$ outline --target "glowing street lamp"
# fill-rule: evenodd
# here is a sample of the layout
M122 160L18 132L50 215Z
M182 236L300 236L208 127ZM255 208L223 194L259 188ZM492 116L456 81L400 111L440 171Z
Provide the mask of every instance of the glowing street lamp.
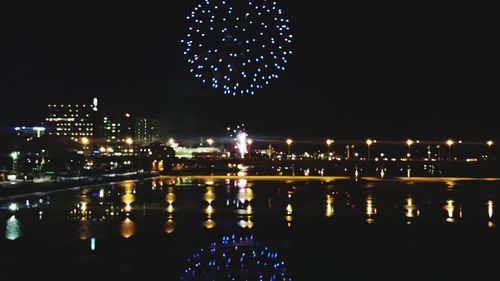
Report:
M369 139L367 139L366 142L368 150L367 157L368 162L370 159L370 149L371 145L375 142L373 140Z
M450 139L448 140L447 140L446 144L448 145L449 149L449 159L451 162L452 158L451 151L452 146L454 143L454 141Z
M288 155L291 155L291 145L293 142L293 140L291 139L287 139L286 142L288 146Z
M170 146L173 146L175 144L175 140L172 138L170 138L169 141L168 140Z
M129 146L133 145L133 139L129 137L130 138L128 138L125 140L126 144L130 145Z
M414 141L410 139L409 138L406 142L406 143L408 146L408 158L412 157L411 156L411 147L414 143Z
M329 157L330 154L330 147L334 142L334 140L328 139L326 141L327 147L327 151Z
M489 150L488 155L489 153L488 157L492 158L491 155L491 146L495 145L493 144L495 143L491 140L487 141L488 148Z
M486 142L488 143L487 144L490 149L491 147L494 143L494 142L490 140Z
M13 152L10 154L10 158L11 157L13 161L12 162L12 171L16 171L17 169L17 161L19 158L19 154L21 153L17 152Z
M88 145L90 141L87 137L83 137L81 140L82 144L85 146L87 146Z
M247 141L248 145L248 155L250 159L251 157L251 150L252 152L251 147L252 143L253 145L253 141L252 139L248 139Z

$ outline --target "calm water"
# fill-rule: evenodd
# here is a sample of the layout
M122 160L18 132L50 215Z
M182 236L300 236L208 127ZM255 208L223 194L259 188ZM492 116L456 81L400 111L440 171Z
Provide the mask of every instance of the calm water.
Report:
M3 276L21 276L41 272L56 276L94 276L98 274L111 274L118 279L129 279L160 274L164 280L204 280L201 276L211 276L217 280L224 280L223 276L241 276L252 281L262 274L265 281L273 276L295 280L333 280L345 276L356 279L362 276L391 278L448 278L468 273L484 276L495 276L500 244L497 222L497 207L500 202L499 184L494 182L444 183L407 183L391 181L369 182L340 181L328 182L288 182L233 180L215 181L184 178L161 179L88 187L62 192L0 201L0 228L3 233L0 243L0 268Z

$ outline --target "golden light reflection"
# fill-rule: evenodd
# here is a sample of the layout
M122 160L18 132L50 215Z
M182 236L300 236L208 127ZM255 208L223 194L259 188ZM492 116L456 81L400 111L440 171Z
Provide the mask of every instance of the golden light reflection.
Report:
M165 225L165 232L166 234L170 234L174 232L175 228L175 224L172 218L173 217L169 217Z
M129 218L126 218L121 224L120 228L120 232L121 236L127 239L130 238L135 235L136 229L135 223Z
M169 213L173 213L174 212L174 208L172 204L169 204L168 208L167 206L167 212Z
M334 210L333 203L334 199L333 195L327 194L326 207L326 217L332 217L334 214Z
M213 208L211 204L210 203L206 209L205 208L205 213L206 213L208 218L211 218L214 213L215 213L215 209Z
M248 205L246 210L248 215L252 214L253 212L252 206L250 204Z
M490 200L487 202L488 210L488 215L490 219L493 217L493 209L494 207L493 202L494 201Z
M494 210L494 204L492 200L490 200L487 202L488 210L488 214L489 218L488 225L489 228L493 228L495 225L493 221L492 221Z
M167 194L165 198L166 202L168 203L167 212L169 213L173 213L174 211L173 203L175 202L176 198L175 194L174 193L174 188L169 186Z
M90 237L90 233L89 229L90 223L85 217L82 217L79 224L78 229L78 236L80 240L86 240Z
M292 215L293 213L293 209L291 204L288 204L286 208L287 214L288 215Z
M123 194L121 199L122 201L125 205L124 210L125 212L129 212L132 211L132 203L135 202L135 191L133 188L133 183L131 182L125 182L123 185L123 190L124 194Z
M248 218L246 219L248 220L243 220L243 219L238 222L238 225L242 228L246 228L251 229L253 228L254 224L250 217Z
M373 197L370 195L368 195L366 199L366 208L367 222L370 224L374 222L374 218L373 218L376 214L377 211L375 207Z
M208 229L211 229L215 227L216 226L216 222L215 221L211 219L207 219L203 224L204 227Z
M82 214L86 213L87 209L87 203L85 202L80 202L80 210Z
M406 203L404 207L406 211L405 216L408 218L412 218L419 215L419 213L417 209L417 207L414 203L412 198L410 197L409 196L406 200Z
M242 204L246 202L244 201L252 201L254 198L253 190L249 188L243 188L238 190L237 198Z
M447 212L448 217L447 217L446 221L450 223L456 222L455 221L453 217L454 213L455 206L454 208L454 202L453 200L449 200L447 201L446 202L446 206L445 204L444 208Z
M210 204L216 199L215 193L213 192L213 188L214 187L208 186L203 198L204 198L204 200Z
M288 225L286 226L291 227L292 219L293 221L293 216L289 215L288 215L285 217L287 224Z

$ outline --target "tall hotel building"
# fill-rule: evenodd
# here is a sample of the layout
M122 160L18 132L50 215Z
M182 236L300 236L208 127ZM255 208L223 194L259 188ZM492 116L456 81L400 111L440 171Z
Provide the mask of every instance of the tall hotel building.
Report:
M70 139L74 141L79 141L83 138L93 137L95 134L95 119L98 109L98 101L95 97L92 104L48 104L47 113L44 124L47 130L47 134L51 136L58 136Z

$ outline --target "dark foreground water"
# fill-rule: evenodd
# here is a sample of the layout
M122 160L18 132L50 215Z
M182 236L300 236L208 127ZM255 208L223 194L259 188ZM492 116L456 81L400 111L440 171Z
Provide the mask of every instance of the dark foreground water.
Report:
M439 183L418 183L391 181L286 182L233 180L218 181L165 178L151 181L128 182L0 201L0 280L10 280L33 275L42 278L95 278L111 275L113 280L223 280L237 276L236 280L270 280L274 277L278 280L355 280L364 277L390 279L448 280L460 277L479 279L497 276L500 248L496 206L500 203L500 186L497 182Z

